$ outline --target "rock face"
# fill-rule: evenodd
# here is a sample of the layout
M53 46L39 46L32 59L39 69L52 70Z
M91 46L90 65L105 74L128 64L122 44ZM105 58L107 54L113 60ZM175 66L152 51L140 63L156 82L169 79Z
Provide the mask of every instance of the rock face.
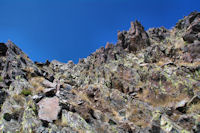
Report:
M80 59L78 64L75 64L71 61L65 64L55 60L50 62L48 60L44 63L38 62L33 63L24 52L12 42L0 43L0 132L10 133L69 133L85 132L92 133L166 133L172 132L181 133L200 133L200 42L199 38L200 32L199 28L200 16L200 12L193 12L180 20L173 29L157 28L152 28L146 31L142 25L137 21L131 23L131 28L127 31L118 32L118 40L117 44L107 43L105 47L100 48L86 58Z

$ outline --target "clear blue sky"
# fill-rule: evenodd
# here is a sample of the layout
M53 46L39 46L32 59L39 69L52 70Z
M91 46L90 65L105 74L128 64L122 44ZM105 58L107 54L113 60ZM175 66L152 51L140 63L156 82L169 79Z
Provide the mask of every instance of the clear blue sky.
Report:
M195 10L199 11L200 7L200 0L0 0L0 42L5 42L9 39L19 46L33 61L44 61L47 59L51 60L55 59L64 62L71 60L77 62L79 58L83 58L86 57L100 47L105 46L106 42L110 42L115 43L117 39L117 30L128 30L130 25L130 21L137 19L142 23L145 28L165 26L166 28L170 28L174 26L176 22L184 16Z

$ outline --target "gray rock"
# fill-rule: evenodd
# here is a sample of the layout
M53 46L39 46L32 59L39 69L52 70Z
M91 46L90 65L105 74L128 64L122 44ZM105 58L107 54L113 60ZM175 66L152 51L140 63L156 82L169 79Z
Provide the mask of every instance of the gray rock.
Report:
M77 131L84 131L90 133L94 132L93 131L91 126L81 117L77 114L75 113L70 112L63 110L62 113L62 123L63 125L71 127L71 128L76 130Z
M47 80L45 80L41 83L46 87L52 88L56 88L56 85L58 84L54 83L53 83Z

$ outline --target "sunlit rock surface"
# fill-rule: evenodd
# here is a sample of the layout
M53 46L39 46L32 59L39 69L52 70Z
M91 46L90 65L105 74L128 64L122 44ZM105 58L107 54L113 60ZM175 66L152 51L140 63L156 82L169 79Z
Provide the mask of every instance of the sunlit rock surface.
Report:
M64 63L55 60L50 62L32 62L25 53L12 42L0 43L0 132L11 133L113 133L167 133L171 132L182 133L200 133L200 25L200 12L193 12L180 20L172 29L158 28L150 28L147 32L139 21L131 22L130 30L126 31L118 31L118 40L116 44L112 44L108 42L105 46L98 49L88 57L80 60L78 64L75 64L71 61Z

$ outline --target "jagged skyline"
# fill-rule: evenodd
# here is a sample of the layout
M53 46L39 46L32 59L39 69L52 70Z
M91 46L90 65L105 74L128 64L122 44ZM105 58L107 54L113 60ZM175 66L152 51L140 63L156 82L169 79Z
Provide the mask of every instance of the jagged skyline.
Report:
M142 0L134 1L136 0L112 0L108 1L78 0L72 1L38 0L30 1L20 0L16 1L8 0L0 0L0 30L1 42L5 42L9 39L17 44L23 51L29 55L32 60L37 61L44 61L47 59L51 60L55 59L66 63L69 60L73 60L76 64L80 58L86 57L100 47L105 46L106 42L116 43L117 39L117 30L128 30L130 26L130 21L137 19L143 24L146 30L151 27L156 27L165 26L166 28L170 28L180 19L184 16L189 14L191 11L198 10L200 5L198 0L192 0L188 1L184 0L169 1L155 0L150 1Z

